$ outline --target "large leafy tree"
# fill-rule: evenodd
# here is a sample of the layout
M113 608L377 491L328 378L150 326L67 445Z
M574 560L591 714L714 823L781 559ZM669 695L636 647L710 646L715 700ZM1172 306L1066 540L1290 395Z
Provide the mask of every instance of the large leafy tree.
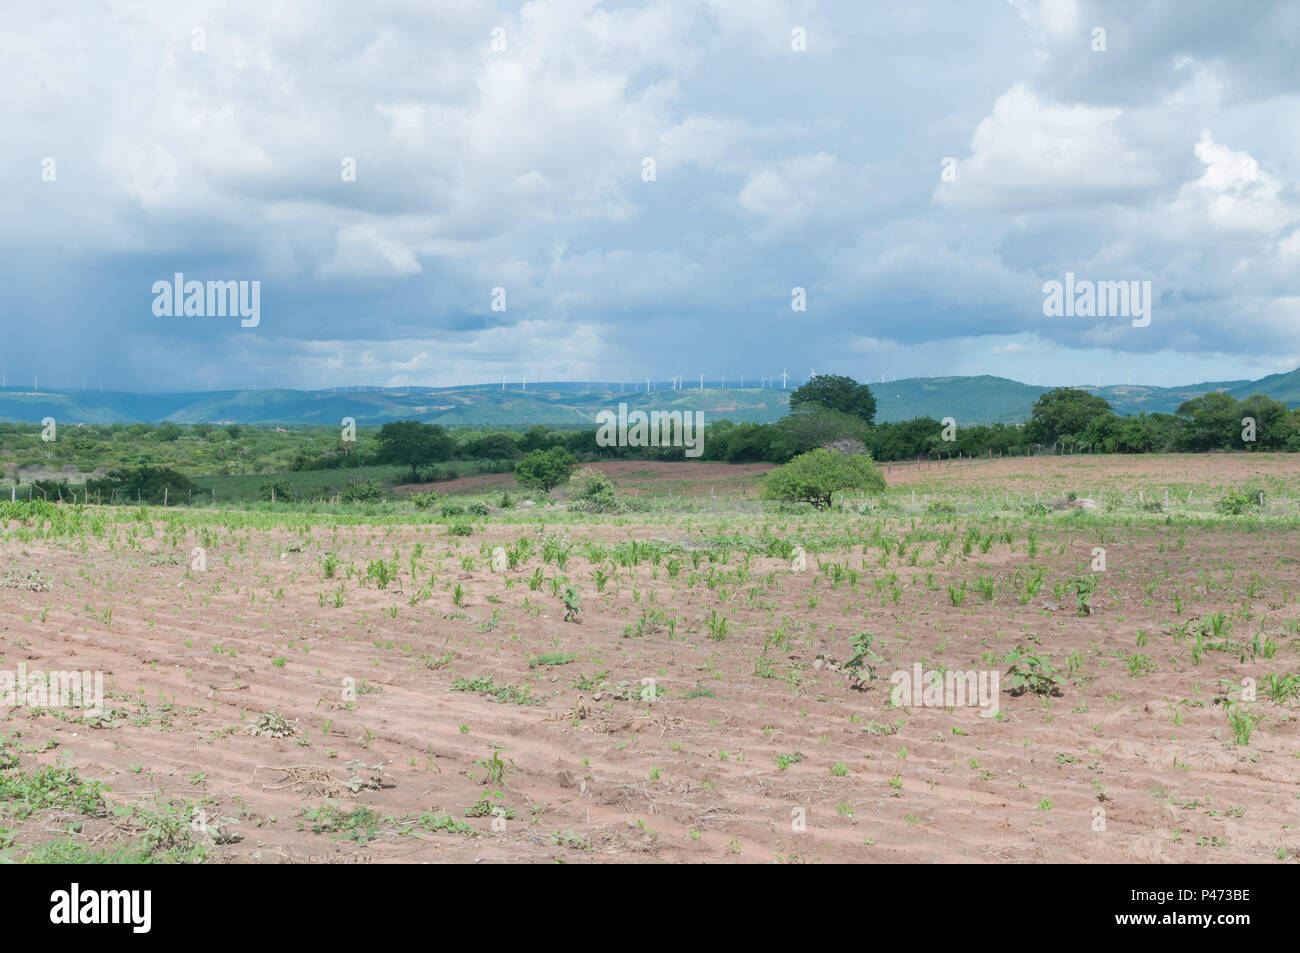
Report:
M578 465L577 459L563 447L556 446L545 450L535 450L527 454L515 464L515 478L523 485L549 493L554 487L567 480L572 472Z
M418 467L449 459L454 448L454 441L443 427L414 421L389 422L382 426L377 435L379 447L377 458L379 463L397 463L411 467L412 482L418 481Z
M805 404L799 409L778 421L774 426L775 433L770 441L771 458L781 462L802 453L837 441L852 440L868 445L872 427L858 416L816 404Z
M790 462L767 475L762 495L766 499L811 503L816 509L826 509L831 505L834 493L852 489L883 492L886 485L883 477L866 454L848 454L823 448L819 448L795 457Z
M1221 392L1211 392L1184 402L1176 410L1177 416L1185 422L1179 436L1180 449L1196 451L1219 449L1234 445L1240 448L1241 416L1241 405L1232 395Z
M869 424L873 422L876 409L876 400L868 386L846 376L832 375L817 375L790 393L789 405L792 411L812 404L858 417Z
M1043 444L1053 443L1062 438L1082 434L1100 417L1113 414L1111 406L1103 398L1075 388L1057 388L1040 396L1033 406L1031 418L1026 425L1026 434L1032 442Z

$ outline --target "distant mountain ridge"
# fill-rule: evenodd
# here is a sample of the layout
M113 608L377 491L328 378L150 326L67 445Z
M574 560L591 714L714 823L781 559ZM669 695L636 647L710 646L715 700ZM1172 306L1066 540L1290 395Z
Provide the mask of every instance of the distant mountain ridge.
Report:
M364 426L408 419L464 427L593 426L598 412L625 402L629 409L703 411L707 420L771 422L787 414L790 388L720 386L716 381L675 390L668 381L621 392L607 385L569 382L541 382L527 386L473 385L436 388L378 388L306 391L282 389L166 393L156 394L62 390L30 391L15 387L0 389L0 421L36 423L49 416L61 424L159 422L294 426L338 426L345 416ZM1025 421L1035 400L1051 388L985 375L903 379L869 385L877 399L878 421L952 417L964 424ZM1174 411L1182 402L1210 391L1224 391L1240 399L1257 393L1300 407L1300 368L1254 381L1206 382L1182 386L1118 385L1079 388L1106 398L1120 415Z

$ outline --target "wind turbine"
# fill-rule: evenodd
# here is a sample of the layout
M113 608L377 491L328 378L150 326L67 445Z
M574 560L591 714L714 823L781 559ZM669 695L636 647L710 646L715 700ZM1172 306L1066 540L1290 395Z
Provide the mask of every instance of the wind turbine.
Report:
M786 389L787 385L787 381L788 375L784 367L782 372L780 375L782 379L783 383L783 389Z
M699 388L701 392L703 390L704 376L701 371L700 378L700 384Z

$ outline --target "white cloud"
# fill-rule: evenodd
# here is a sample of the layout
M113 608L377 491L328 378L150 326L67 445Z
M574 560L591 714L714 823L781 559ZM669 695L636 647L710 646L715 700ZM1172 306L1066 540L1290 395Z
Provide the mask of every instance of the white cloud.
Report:
M1260 168L1259 164L1249 153L1233 150L1215 141L1206 129L1193 149L1206 168L1200 178L1181 187L1171 210L1175 216L1219 228L1271 234L1300 219L1300 210L1281 199L1282 186L1280 181Z
M1044 40L1057 41L1078 35L1080 30L1081 16L1078 0L1006 0L1034 30Z
M956 181L939 183L933 200L943 206L1007 211L1052 208L1133 197L1160 184L1149 158L1128 144L1119 123L1123 110L1082 105L1044 104L1028 86L1018 83L997 99L991 115L980 122L972 138L970 155L958 163Z
M156 3L106 0L99 8L55 0L15 8L0 51L14 79L0 88L2 205L0 272L10 303L0 321L8 367L51 360L37 314L66 323L95 312L103 335L59 349L60 363L109 362L139 376L170 366L174 387L239 373L220 348L194 345L215 328L172 325L185 360L145 363L130 356L151 280L174 271L265 280L269 316L257 335L277 334L281 368L298 361L323 384L356 365L360 377L432 372L446 331L467 366L591 367L579 347L638 374L664 340L682 366L725 359L753 374L772 351L790 363L820 360L851 335L997 366L1034 357L993 338L1034 332L1068 352L1081 328L1041 327L1041 281L1064 273L1153 278L1161 302L1149 334L1116 338L1114 347L1273 355L1300 352L1293 291L1300 232L1295 185L1300 139L1288 117L1297 93L1285 7L1262 0L1254 20L1184 0L1204 17L1104 0L1013 0L1020 17L998 4L953 3L939 22L909 0L882 0L872 7L807 0L421 0ZM355 336L369 339L338 368L287 342ZM809 288L810 311L793 323L788 298L793 284ZM1088 52L1092 26L1108 26L1110 51ZM507 287L510 311L488 312L490 288ZM959 157L957 182L936 181L945 155ZM792 27L808 29L809 55L789 51ZM42 156L58 158L58 183L38 180ZM357 182L340 181L342 157L357 159ZM641 181L641 158L657 159L657 182ZM191 50L193 26L206 28L207 51ZM491 50L491 28L505 29L507 50ZM599 338L567 335L566 328L599 329ZM240 343L261 355L261 336Z
M402 243L382 236L374 225L364 224L339 228L334 257L319 269L323 277L402 277L420 273L422 268L411 249Z

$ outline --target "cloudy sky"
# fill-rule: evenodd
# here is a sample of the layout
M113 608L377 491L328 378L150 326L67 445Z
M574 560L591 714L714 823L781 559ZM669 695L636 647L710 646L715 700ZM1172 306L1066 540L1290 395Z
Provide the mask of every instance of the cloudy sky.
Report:
M158 390L262 386L445 385L490 379L599 380L833 372L866 378L988 373L1036 383L1183 383L1256 377L1300 366L1300 24L1293 2L1198 0L420 0L224 0L213 2L18 0L5 8L0 160L0 370L10 383ZM260 325L244 329L238 318L155 316L153 283L179 272L189 280L260 281ZM1152 320L1043 316L1044 283L1069 273L1088 280L1152 282ZM805 288L806 310L792 310L793 288Z

